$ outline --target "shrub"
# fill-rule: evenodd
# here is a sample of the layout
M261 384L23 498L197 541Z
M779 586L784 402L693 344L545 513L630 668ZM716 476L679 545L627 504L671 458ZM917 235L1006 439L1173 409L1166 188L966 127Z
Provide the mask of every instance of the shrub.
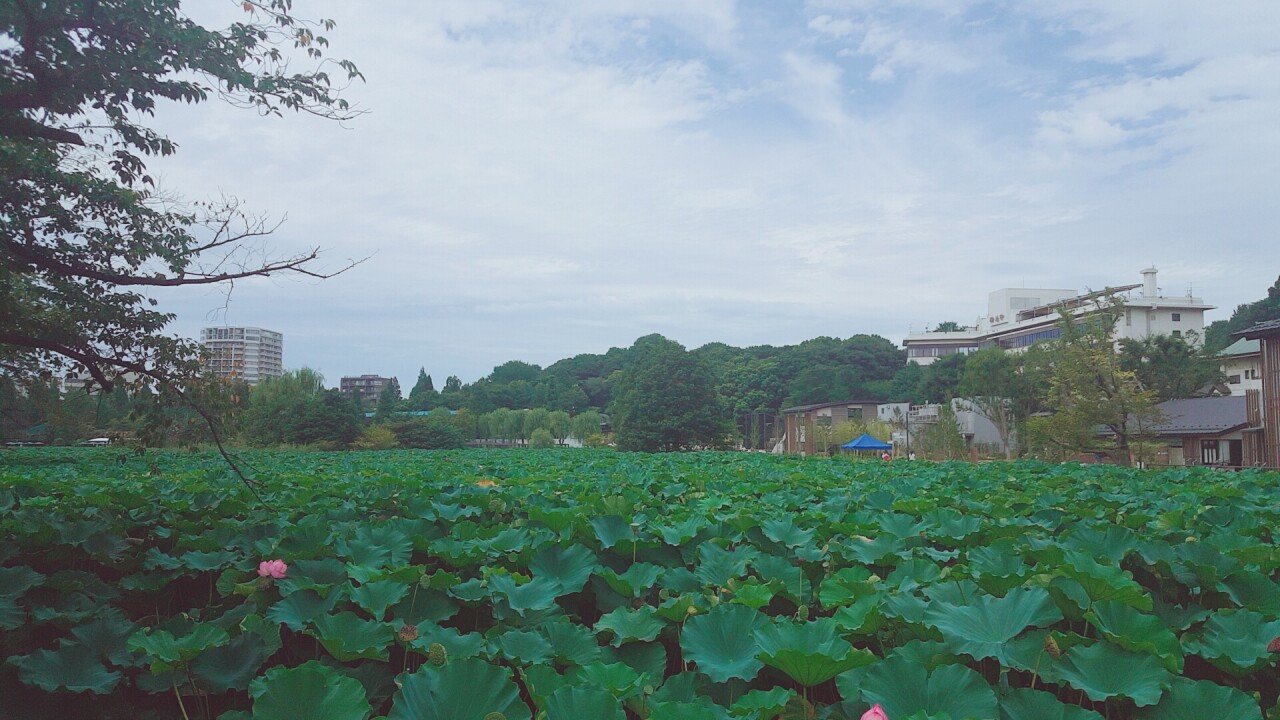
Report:
M353 448L359 450L383 450L397 447L399 443L397 436L390 428L384 425L370 425L364 429L352 444Z
M462 431L451 422L441 419L429 417L418 417L387 424L389 428L396 436L403 447L423 449L452 449L461 448L466 445L467 439Z
M530 446L537 448L547 448L554 447L556 443L554 438L549 430L545 428L538 428L533 430L530 436Z

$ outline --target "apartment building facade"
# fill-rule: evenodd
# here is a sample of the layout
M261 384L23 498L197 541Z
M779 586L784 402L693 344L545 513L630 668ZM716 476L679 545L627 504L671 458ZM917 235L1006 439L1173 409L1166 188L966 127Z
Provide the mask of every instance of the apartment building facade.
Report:
M1262 385L1261 345L1259 340L1241 338L1218 354L1220 367L1225 377L1225 382L1232 395L1244 395L1251 390L1261 391Z
M345 376L341 378L339 388L342 393L350 397L358 407L376 408L382 392L394 379L373 374L365 374L358 376Z
M209 327L202 329L200 341L205 369L216 377L232 380L242 380L254 386L265 379L280 377L283 373L283 335L278 332L258 327L225 327Z
M1005 288L989 294L988 312L972 326L959 331L910 333L903 343L908 353L908 360L924 366L952 354L966 354L992 346L1016 351L1059 337L1061 333L1057 325L1060 309L1065 309L1076 317L1084 317L1095 310L1097 301L1114 294L1124 301L1123 315L1119 318L1115 332L1116 340L1126 338L1141 339L1162 334L1202 339L1204 328L1204 312L1214 308L1189 292L1183 296L1162 295L1158 286L1156 268L1142 270L1143 282L1084 293L1066 289L1028 288Z

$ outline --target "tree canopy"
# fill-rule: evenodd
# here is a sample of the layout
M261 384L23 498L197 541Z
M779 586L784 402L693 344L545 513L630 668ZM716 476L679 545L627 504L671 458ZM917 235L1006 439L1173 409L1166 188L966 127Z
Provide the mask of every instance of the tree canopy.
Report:
M668 451L721 446L732 431L715 386L715 378L705 361L688 352L679 344L661 337L654 337L638 342L638 356L617 381L611 412L617 446L625 450Z

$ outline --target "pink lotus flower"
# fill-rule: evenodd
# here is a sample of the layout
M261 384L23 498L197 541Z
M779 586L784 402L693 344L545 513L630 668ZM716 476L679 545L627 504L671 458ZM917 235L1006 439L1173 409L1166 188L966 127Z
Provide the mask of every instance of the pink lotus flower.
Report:
M888 716L880 705L876 704L861 716L860 720L888 720Z
M270 577L276 579L281 579L285 577L288 567L284 561L279 559L263 561L259 564L258 573L260 577Z

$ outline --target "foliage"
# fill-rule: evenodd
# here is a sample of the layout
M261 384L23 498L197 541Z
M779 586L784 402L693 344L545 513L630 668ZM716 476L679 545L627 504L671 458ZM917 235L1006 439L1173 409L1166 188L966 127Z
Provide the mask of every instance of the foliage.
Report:
M1140 340L1125 338L1119 341L1121 367L1134 375L1143 388L1153 391L1158 401L1192 397L1202 389L1226 381L1218 359L1206 349L1196 336L1156 335Z
M941 460L958 460L968 456L968 447L950 402L939 405L938 420L925 426L918 434L916 449L927 458Z
M462 451L394 454L254 453L263 500L225 478L217 456L162 452L121 462L112 450L42 449L0 455L0 527L6 529L0 603L0 715L27 717L54 706L61 717L323 718L548 717L793 717L855 717L878 703L893 717L1160 720L1213 716L1261 719L1277 702L1276 655L1266 647L1280 632L1275 474L1184 469L1155 472L1099 465L876 463L749 454L644 455L586 451ZM258 578L258 563L277 558L288 564L283 579Z
M556 446L556 439L547 428L537 428L530 434L529 445L535 448L549 448Z
M636 361L625 371L617 382L611 413L619 448L627 450L669 451L721 446L733 429L725 417L710 368L701 360L689 354L677 343L658 337L648 341Z
M269 116L292 110L343 120L354 115L334 85L361 77L350 61L325 58L332 21L307 22L293 15L290 0L246 2L242 19L220 29L205 27L184 14L180 0L120 0L116 2L5 3L0 9L0 256L0 366L13 377L27 380L69 370L88 373L98 387L111 391L122 379L185 399L201 372L196 344L164 333L173 316L156 309L153 288L213 285L227 289L240 278L292 273L324 278L332 274L316 266L319 249L273 260L262 240L276 225L246 211L236 199L189 203L158 187L148 168L149 159L174 154L177 144L144 123L167 101L199 104L214 95ZM218 439L217 424L209 417L208 430Z
M1241 331L1259 322L1276 319L1280 319L1280 277L1267 291L1266 297L1254 302L1240 305L1236 308L1229 319L1215 321L1206 327L1204 342L1208 354L1217 353L1235 341L1234 333Z
M352 448L358 450L384 450L394 448L399 445L399 441L395 433L386 425L374 425L366 426L352 444Z
M394 434L402 447L421 449L453 449L465 447L468 439L453 422L434 417L413 417L406 419L389 421L387 426Z
M990 421L997 431L1008 458L1014 457L1020 438L1026 433L1026 422L1043 400L1042 378L1038 371L1037 356L1044 351L1035 347L1024 353L1011 353L999 348L990 348L974 353L967 358L961 372L958 392L975 411Z

